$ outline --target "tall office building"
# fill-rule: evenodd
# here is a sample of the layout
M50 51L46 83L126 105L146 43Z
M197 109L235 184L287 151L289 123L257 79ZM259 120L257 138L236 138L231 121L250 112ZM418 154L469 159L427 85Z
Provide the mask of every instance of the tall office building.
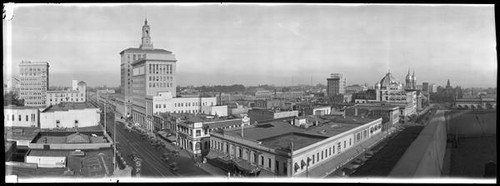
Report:
M46 93L49 86L49 62L38 62L22 61L19 66L20 72L20 99L24 99L24 105L27 106L38 107L42 107L46 105Z
M152 97L158 95L159 92L170 92L175 98L176 92L176 59L174 54L170 51L162 49L155 49L152 44L150 28L146 19L142 29L142 41L139 48L129 48L120 52L122 61L121 66L122 81L121 86L123 87L125 106L125 111L127 115L131 115L134 122L142 125L147 128L152 130L153 101Z
M121 58L121 88L124 95L125 111L126 115L131 115L133 100L133 95L153 95L160 91L170 91L175 98L176 93L175 72L176 67L175 66L176 59L172 52L166 50L153 48L151 37L150 27L146 19L142 29L142 36L139 48L129 48L120 52ZM141 62L136 65L136 74L141 73L143 74L148 73L148 75L140 78L136 78L138 82L134 82L133 77L133 69L132 64L136 62ZM136 90L135 94L133 90L135 88L142 90ZM134 83L138 87L133 87ZM147 58L147 62L143 61Z
M345 94L346 80L346 79L343 75L343 74L338 73L335 73L331 74L330 78L327 78L327 96L330 97L335 96L341 94Z

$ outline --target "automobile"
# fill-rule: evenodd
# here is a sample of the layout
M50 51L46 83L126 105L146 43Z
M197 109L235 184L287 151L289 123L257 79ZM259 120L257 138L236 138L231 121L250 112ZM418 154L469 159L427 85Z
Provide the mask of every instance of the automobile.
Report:
M169 158L167 157L161 157L163 158L159 158L163 161L168 162L169 160Z
M343 175L348 176L352 175L352 174L356 171L352 169L345 167L347 168L342 168L341 170L343 173Z
M362 159L358 158L353 161L352 162L353 165L363 165L364 163L364 161Z
M129 157L133 160L137 155L135 152L131 152L133 153L129 154Z
M174 162L170 164L169 163L169 168L173 171L177 171L178 169L177 164L178 163Z

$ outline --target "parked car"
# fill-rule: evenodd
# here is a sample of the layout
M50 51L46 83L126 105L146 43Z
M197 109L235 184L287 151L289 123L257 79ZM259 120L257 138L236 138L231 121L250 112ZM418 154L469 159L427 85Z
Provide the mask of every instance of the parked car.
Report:
M174 162L169 165L169 166L172 171L177 171L178 169L177 164L178 163Z

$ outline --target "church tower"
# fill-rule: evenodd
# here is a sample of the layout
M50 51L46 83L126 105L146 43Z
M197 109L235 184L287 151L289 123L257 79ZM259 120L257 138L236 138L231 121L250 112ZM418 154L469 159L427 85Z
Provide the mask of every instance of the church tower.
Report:
M410 69L408 69L408 74L406 75L405 82L405 89L412 89L412 82L413 78L410 73Z
M413 71L412 78L412 89L415 89L413 90L417 89L417 81L416 83L417 79L416 81L415 71Z
M141 44L139 48L142 49L153 49L153 45L151 41L150 30L150 28L148 24L147 23L147 17L145 20L145 23L142 28L142 36L141 40L142 40Z

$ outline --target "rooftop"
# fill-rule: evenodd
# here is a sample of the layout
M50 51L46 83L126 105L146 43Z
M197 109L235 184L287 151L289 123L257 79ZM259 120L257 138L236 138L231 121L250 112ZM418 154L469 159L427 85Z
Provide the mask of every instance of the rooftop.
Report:
M261 139L263 145L273 148L275 148L290 149L292 144L293 144L293 149L296 150L317 142L327 138L327 137L312 135L305 134L301 133L297 133L291 132L293 133L288 133L281 135L268 138L264 139Z
M47 132L41 132L39 138L38 138L32 141L35 143L42 144L40 143L56 144L60 144L91 143L107 143L107 141L102 132Z
M293 142L294 150L296 150L327 138L335 136L339 134L375 120L377 119L353 117L348 117L344 118L340 116L323 116L318 118L318 126L313 126L306 128L297 127L283 120L276 120L255 125L243 128L243 138L255 141L261 141L263 145L273 148L281 148L290 149L290 142ZM232 130L226 131L223 133L231 136L241 138L241 130Z
M392 110L396 108L397 110L398 106L386 104L366 103L368 104L357 104L352 107L363 108L374 108L386 110Z
M84 102L80 103L76 102L67 102L69 103L64 102L57 105L51 106L50 106L43 111L41 112L48 112L63 111L74 110L93 109L97 109L93 105L88 102Z
M69 156L72 150L30 150L29 155L36 156L63 156L67 157L67 169L71 169L75 172L75 176L92 177L102 177L107 174L107 171L109 171L108 176L113 173L113 152L111 148L106 149L92 150L81 150L86 153L84 157ZM13 172L22 172L22 177L32 177L49 176L62 177L65 169L49 168L28 169L24 168L12 167Z
M4 106L4 110L7 109L23 110L34 110L39 109L34 107L21 106L11 105L7 105L9 106Z
M4 127L4 137L8 139L17 140L32 140L39 132L41 130L35 127Z

